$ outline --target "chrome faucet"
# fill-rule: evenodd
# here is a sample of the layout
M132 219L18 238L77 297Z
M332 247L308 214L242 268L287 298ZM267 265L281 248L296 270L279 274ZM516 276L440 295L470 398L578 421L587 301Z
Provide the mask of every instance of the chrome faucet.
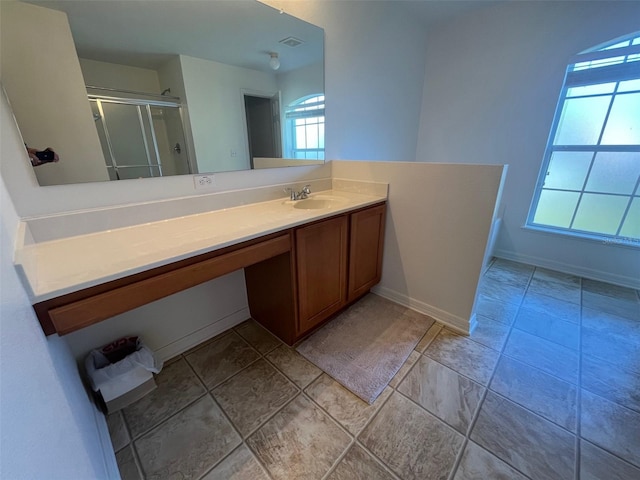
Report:
M309 195L311 194L310 185L305 185L300 192L297 192L291 188L286 188L285 191L286 192L290 194L290 200L295 201L308 198Z

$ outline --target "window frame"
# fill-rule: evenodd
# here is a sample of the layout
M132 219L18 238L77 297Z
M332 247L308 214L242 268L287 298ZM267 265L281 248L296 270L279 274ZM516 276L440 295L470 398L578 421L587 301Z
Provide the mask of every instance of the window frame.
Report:
M320 125L323 125L322 132L323 136L322 143L324 146L325 102L325 97L324 93L315 93L299 98L286 107L285 112L285 136L286 156L296 160L325 160L325 148L306 148L302 149L296 148L296 129L295 120L303 118L322 118L322 121L316 123L319 135L320 133ZM311 158L301 158L295 155L299 152L311 152L315 153L315 157ZM322 98L313 103L306 104L304 103L317 98ZM296 111L301 108L309 108L311 109L303 111ZM317 106L321 108L311 108Z
M601 144L614 103L617 96L640 91L640 89L627 92L619 92L620 81L640 79L640 32L613 41L592 51L582 53L570 59L559 96L541 166L524 228L551 233L601 241L607 244L626 245L640 248L640 238L620 236L634 199L640 202L640 177L636 181L631 194L588 190L587 188L593 166L598 154L604 152L623 152L640 153L640 144L616 145ZM592 98L597 96L610 97L609 104L601 125L596 145L579 145L555 144L558 131L567 100L579 98ZM582 230L573 227L581 202L585 194L594 194L623 197L628 200L615 234ZM580 189L554 188L543 189L554 152L588 152L592 154L587 171ZM542 190L554 191L577 192L578 196L568 227L554 226L534 222ZM600 84L615 83L613 91L609 93L579 95L568 97L570 88ZM606 59L623 58L607 66ZM613 48L623 42L628 46Z

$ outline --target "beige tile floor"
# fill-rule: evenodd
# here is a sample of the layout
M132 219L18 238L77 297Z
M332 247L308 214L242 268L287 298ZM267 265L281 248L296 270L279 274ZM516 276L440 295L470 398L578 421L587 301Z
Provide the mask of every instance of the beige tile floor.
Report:
M372 406L366 404L250 320L169 362L157 377L158 388L141 401L107 418L122 479L365 479L570 479L591 480L640 479L640 299L636 291L503 260L495 260L482 279L478 309L478 327L470 337L460 336L437 324L428 331L397 375Z

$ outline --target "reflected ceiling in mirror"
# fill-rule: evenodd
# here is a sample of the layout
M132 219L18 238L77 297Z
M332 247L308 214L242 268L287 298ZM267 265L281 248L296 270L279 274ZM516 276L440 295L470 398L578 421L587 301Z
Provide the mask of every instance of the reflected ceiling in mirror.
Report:
M290 166L324 162L324 30L253 0L212 1L186 0L116 0L30 1L1 2L3 83L26 144L37 150L54 149L61 160L33 167L41 185Z

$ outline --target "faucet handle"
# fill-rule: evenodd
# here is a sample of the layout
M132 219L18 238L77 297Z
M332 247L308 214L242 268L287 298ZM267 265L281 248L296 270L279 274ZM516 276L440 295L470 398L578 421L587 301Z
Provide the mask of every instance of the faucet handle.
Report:
M283 189L283 190L285 193L289 194L290 200L296 200L296 194L294 190L292 188L288 187Z
M309 195L311 192L310 188L310 184L308 184L304 186L301 192L307 195Z

